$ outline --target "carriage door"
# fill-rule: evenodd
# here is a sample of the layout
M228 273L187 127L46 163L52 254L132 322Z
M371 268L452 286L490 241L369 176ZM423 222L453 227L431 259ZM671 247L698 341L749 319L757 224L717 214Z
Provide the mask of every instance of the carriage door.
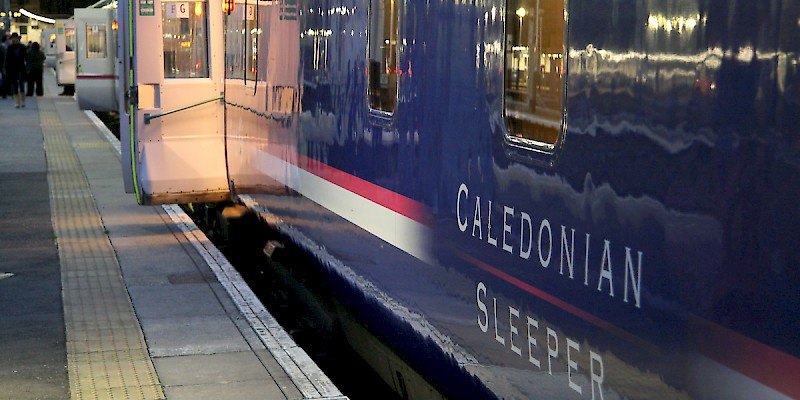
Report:
M75 24L73 20L56 20L56 78L58 86L70 85L74 85L76 72L75 55L76 42L75 29Z
M76 97L80 108L84 110L109 111L114 111L118 109L116 90L117 77L115 60L116 48L116 35L114 21L116 17L114 8L75 8L75 22L77 41L76 64Z
M220 201L229 198L224 145L222 83L224 68L221 1L202 1L133 0L130 4L118 3L131 30L123 30L124 41L122 62L126 89L120 117L127 118L127 132L122 133L123 151L123 166L130 174L126 187L136 193L139 204L154 204Z

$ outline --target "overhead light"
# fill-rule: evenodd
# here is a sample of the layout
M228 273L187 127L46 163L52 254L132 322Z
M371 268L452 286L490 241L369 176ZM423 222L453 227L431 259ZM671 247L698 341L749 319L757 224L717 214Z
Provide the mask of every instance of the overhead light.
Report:
M34 14L22 8L20 8L19 13L28 17L39 21L48 23L52 24L56 23L54 19L48 18Z

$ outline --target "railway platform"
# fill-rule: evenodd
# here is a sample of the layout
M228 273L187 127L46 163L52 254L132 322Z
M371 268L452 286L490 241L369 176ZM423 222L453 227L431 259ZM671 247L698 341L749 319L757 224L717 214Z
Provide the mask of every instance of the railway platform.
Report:
M74 98L61 96L51 73L45 71L45 97L27 98L26 108L15 109L13 99L0 99L0 241L0 399L335 399L346 398L268 313L227 261L177 206L138 206L133 195L123 193L118 142L93 114L79 110Z

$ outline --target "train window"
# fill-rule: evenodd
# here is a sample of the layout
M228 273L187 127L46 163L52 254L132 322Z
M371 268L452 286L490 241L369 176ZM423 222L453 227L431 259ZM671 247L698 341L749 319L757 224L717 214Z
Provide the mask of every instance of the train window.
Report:
M398 4L400 0L370 0L367 55L368 61L368 95L371 108L390 114L394 111L397 92L397 48L398 26Z
M231 79L244 79L245 61L244 50L248 41L244 26L242 22L245 18L243 7L240 6L235 8L228 14L225 25L226 29L225 39L226 43L225 48L226 56L225 60L226 74L226 78Z
M73 51L76 47L76 40L75 29L70 27L71 28L65 28L64 33L65 31L65 50L68 51Z
M86 55L87 59L106 58L107 56L106 31L106 24L86 24L86 39L87 43L86 50Z
M257 23L257 19L259 11L256 4L248 4L244 13L246 37L247 39L244 56L245 56L245 76L248 81L256 81L258 48L258 41L260 33L260 29Z
M183 2L163 1L162 5L164 64L164 72L165 78L209 78L208 59L207 10L205 1L195 1Z
M519 144L536 148L552 149L558 140L563 116L565 36L565 0L508 0L507 6L506 29L504 110L508 133L508 139Z
M264 47L260 44L262 30L259 26L259 22L262 17L264 10L255 4L247 4L235 7L228 15L226 22L225 47L226 79L243 79L246 85L252 85L258 79L265 80L265 67L259 73L259 55L258 50L259 46ZM261 64L264 64L262 59Z

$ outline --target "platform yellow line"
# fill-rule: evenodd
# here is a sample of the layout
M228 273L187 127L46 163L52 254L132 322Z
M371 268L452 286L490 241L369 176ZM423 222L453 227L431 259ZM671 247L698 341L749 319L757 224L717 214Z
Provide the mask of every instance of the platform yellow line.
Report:
M92 196L87 179L56 110L53 99L38 100L40 118L48 167L48 180L54 230L56 235L61 267L62 292L66 330L68 370L71 399L124 399L137 400L166 399L148 351L140 325L137 319L128 293L123 281L119 264Z

